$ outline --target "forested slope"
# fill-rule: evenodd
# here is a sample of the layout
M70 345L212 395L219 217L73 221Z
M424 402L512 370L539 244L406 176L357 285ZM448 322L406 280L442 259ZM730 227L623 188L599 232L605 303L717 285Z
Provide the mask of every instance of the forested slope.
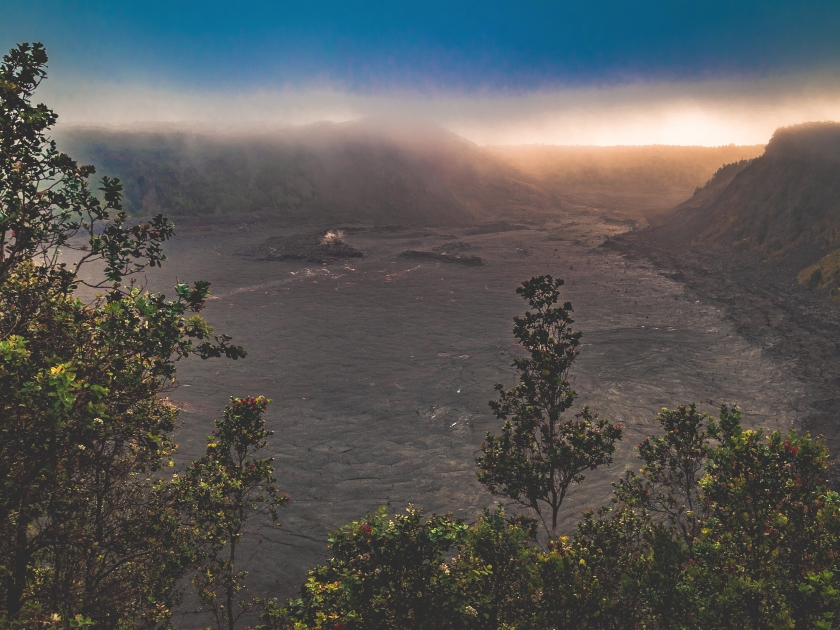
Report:
M96 163L100 171L123 179L127 209L138 216L163 211L175 216L241 213L273 214L295 221L349 221L387 224L464 226L485 219L550 208L557 203L552 195L526 181L512 168L481 152L474 144L433 125L408 131L379 127L363 121L345 124L322 123L301 128L247 135L218 135L180 131L135 132L98 129L66 129L57 134L61 146L85 162Z
M831 247L840 241L840 123L807 123L777 130L763 155L738 172L723 189L704 192L705 202L699 205L687 203L679 207L673 218L674 225L695 221L699 230L695 233L696 241L718 244L734 244L772 254L799 246Z
M487 151L535 179L543 186L573 195L594 205L641 210L647 213L668 210L690 196L724 164L755 158L763 153L764 145L707 147L699 146L617 146L613 147L530 145L529 146L489 147Z
M782 128L776 131L763 155L753 160L726 165L690 199L678 206L662 220L658 238L675 243L692 243L716 247L736 247L756 254L766 260L776 260L779 267L792 268L794 276L809 288L836 298L840 295L840 272L837 249L840 244L840 123L816 122Z

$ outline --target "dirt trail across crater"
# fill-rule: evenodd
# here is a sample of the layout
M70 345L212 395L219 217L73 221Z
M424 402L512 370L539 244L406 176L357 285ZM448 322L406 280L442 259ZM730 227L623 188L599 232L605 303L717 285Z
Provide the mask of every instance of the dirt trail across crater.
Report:
M384 504L401 511L408 503L470 520L496 501L475 480L474 459L486 431L500 429L487 407L495 382L512 383L511 361L519 351L512 335L512 318L526 307L514 290L524 279L547 273L566 279L563 298L572 301L584 342L573 372L580 403L627 425L626 436L612 466L596 472L572 492L563 509L562 528L570 530L582 508L604 504L614 481L627 466L638 467L633 447L654 429L652 417L662 407L692 402L714 414L722 402L741 404L747 424L783 429L797 422L805 384L791 376L788 364L739 332L720 304L700 297L650 263L600 246L606 237L628 229L625 225L583 213L515 231L478 233L448 228L421 236L357 232L346 234L346 243L364 252L365 258L322 266L288 262L247 260L235 254L250 243L287 233L266 223L182 230L168 249L170 260L153 279L153 288L170 288L175 280L210 279L214 295L204 314L216 329L230 334L249 351L247 359L239 362L187 360L179 366L179 386L171 398L183 408L178 438L181 464L203 453L205 438L230 395L266 395L274 400L266 416L274 435L267 450L275 456L280 484L292 495L280 529L254 528L250 570L258 591L283 597L296 593L308 569L325 558L328 532ZM398 257L406 249L431 251L451 240L467 244L484 265L467 266Z

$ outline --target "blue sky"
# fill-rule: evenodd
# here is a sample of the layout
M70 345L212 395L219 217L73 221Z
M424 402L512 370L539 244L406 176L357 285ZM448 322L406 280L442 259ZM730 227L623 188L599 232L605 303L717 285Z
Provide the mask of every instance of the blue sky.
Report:
M329 81L355 91L399 88L469 91L492 90L522 90L648 78L675 80L729 76L749 77L826 67L840 61L840 2L719 1L707 2L605 0L581 2L442 2L435 0L420 2L90 2L43 0L4 0L0 37L6 46L18 40L42 40L49 48L56 68L72 74L114 79L141 77L192 87L237 87Z
M840 86L840 2L710 1L446 2L431 0L423 2L91 2L44 0L1 0L0 43L6 49L18 41L42 41L49 49L52 95L74 113L87 107L101 113L103 99L118 107L113 90L152 92L170 101L178 119L184 119L189 103L269 93L280 99L272 102L282 110L281 95L319 94L325 112L343 98L344 116L368 112L373 101L409 110L408 101L434 100L432 110L444 103L505 103L508 111L554 94L554 108L573 102L585 109L586 93L612 104L622 94L632 94L640 105L646 100L634 86L650 86L649 92L682 102L704 102L703 86L729 86L734 100L766 95L775 104ZM162 115L159 110L136 111L135 118L153 120ZM261 108L251 105L252 119Z

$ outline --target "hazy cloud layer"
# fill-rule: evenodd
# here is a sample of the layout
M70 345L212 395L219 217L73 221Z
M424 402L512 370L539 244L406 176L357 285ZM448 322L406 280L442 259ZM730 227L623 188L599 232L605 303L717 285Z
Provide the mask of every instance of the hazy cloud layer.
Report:
M605 0L513 3L506 0L427 0L423 2L341 1L294 3L263 0L106 1L31 0L5 3L0 21L0 40L4 49L23 41L43 41L50 56L50 79L39 94L69 122L119 125L169 122L234 130L253 125L297 125L323 120L341 121L363 117L432 120L479 143L629 144L670 143L716 145L766 142L776 127L808 120L840 119L840 4L835 0L707 0L687 3L664 0Z
M326 87L234 92L188 91L146 87L129 83L63 83L50 79L38 94L60 114L60 123L135 126L170 124L203 127L226 133L250 128L302 125L324 120L339 122L366 117L396 121L431 120L479 144L543 144L575 145L660 144L705 145L766 143L777 127L812 120L840 120L840 76L836 72L747 81L726 80L674 83L640 83L616 86L560 89L522 94L433 95L394 91L384 94L359 94Z

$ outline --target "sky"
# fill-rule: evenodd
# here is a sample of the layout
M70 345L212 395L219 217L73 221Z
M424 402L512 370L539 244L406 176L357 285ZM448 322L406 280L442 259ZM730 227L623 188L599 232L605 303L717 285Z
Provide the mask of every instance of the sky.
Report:
M5 50L21 41L41 41L50 55L49 78L37 95L57 111L63 124L146 125L160 123L195 124L230 130L249 125L297 125L323 120L345 121L363 117L432 120L480 144L765 144L776 127L811 120L840 120L840 7L837 1L664 1L590 0L542 2L457 1L351 2L148 1L0 0L0 46Z

